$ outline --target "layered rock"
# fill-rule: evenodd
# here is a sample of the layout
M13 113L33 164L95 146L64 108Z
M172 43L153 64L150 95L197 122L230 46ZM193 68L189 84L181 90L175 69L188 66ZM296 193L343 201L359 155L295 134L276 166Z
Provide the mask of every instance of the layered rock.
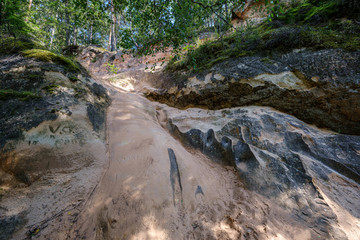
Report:
M353 221L352 228L356 228L356 220L359 216L360 200L359 188L360 178L360 137L325 132L310 126L289 115L281 113L270 108L258 107L244 107L212 111L192 108L182 111L171 109L167 110L168 119L167 128L185 144L196 148L216 161L225 165L235 166L242 182L245 184L245 188L260 194L281 206L290 215L299 222L311 230L311 237L304 237L304 239L312 238L329 239L345 239L352 236L347 236L343 231L344 224L343 219L345 215L349 217L349 222Z
M360 94L359 90L360 72L359 67L360 51L346 52L342 50L323 50L314 52L302 49L286 54L273 54L272 57L252 56L230 60L216 65L208 71L194 75L189 75L181 84L173 82L172 86L156 90L150 89L145 94L149 99L162 102L182 109L195 106L200 108L217 109L240 106L255 105L271 106L281 111L291 114L304 121L321 127L325 127L342 133L353 134L360 134Z
M266 7L265 2L267 2L263 0L259 1L248 0L239 7L232 9L232 19L231 24L235 27L241 27L246 26L249 24L259 23L265 19L266 19L267 15Z
M130 68L112 76L99 68L98 74L108 79L114 77L111 81L115 86L122 81L131 78L132 91L141 90L148 99L165 103L178 109L157 104L158 121L189 149L189 147L198 149L216 163L230 169L234 166L243 186L238 186L234 189L255 194L248 209L238 206L230 211L228 224L230 229L238 229L236 236L246 239L254 236L261 239L270 236L271 230L280 234L275 237L290 239L355 239L358 232L360 168L359 121L357 112L359 108L359 52L347 52L340 50L325 50L314 52L303 49L286 54L274 54L270 57L266 56L252 56L235 59L215 65L211 70L197 74L185 74L157 73L150 75L144 73L144 68L135 64L136 70ZM210 222L216 226L216 217L207 216L202 220L194 223L194 231L182 226L182 231L200 236L204 226ZM264 228L249 227L243 230L243 226L252 226L249 219L244 219L253 210L253 219L263 211ZM129 220L124 219L124 223L104 224L101 231L114 232L120 230L114 225L127 226ZM292 230L281 236L289 227L285 223L295 224L305 231L298 235ZM182 159L178 169L180 175L197 176L194 172L188 169L181 169ZM181 184L173 184L173 194L187 187L185 182ZM111 203L100 216L105 219L113 210ZM191 186L196 196L200 196L204 189ZM276 226L269 230L269 222L276 224L278 219L285 225ZM337 132L319 129L306 123L333 129ZM183 158L197 161L197 152ZM191 194L183 199L186 204L192 203ZM267 204L258 205L258 199L262 199ZM230 209L226 208L219 212L228 214ZM190 214L185 211L181 217L185 218ZM170 161L176 159L169 151ZM266 105L274 108L255 106L247 105ZM229 206L235 203L234 199L228 201ZM135 208L123 205L124 209ZM277 111L278 110L291 114L296 117ZM241 214L234 209L241 208ZM133 99L132 104L137 102Z

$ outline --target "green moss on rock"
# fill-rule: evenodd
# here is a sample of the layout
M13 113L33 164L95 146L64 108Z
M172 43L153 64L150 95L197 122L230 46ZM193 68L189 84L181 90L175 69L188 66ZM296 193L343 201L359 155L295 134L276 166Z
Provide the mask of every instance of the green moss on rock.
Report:
M23 91L21 92L10 89L0 89L0 100L5 100L18 99L22 101L27 101L33 99L38 99L42 97L33 92L27 91Z
M59 85L51 84L52 85L48 85L42 88L44 89L44 90L51 94L54 94L55 90L60 87Z
M12 54L27 50L36 48L39 49L44 49L44 46L27 39L16 39L12 37L8 37L6 38L1 38L0 41L0 54Z
M38 59L38 60L46 62L51 62L62 65L71 71L80 71L80 69L76 62L75 62L69 58L56 54L47 50L39 49L31 49L23 51L22 50L22 54L26 57Z
M235 32L231 35L215 41L209 41L188 52L186 56L176 61L170 61L166 69L171 71L184 69L194 71L200 71L205 70L220 62L225 61L230 58L235 58L257 54L264 55L270 54L274 51L285 53L295 49L306 48L315 50L326 49L344 49L350 51L360 50L360 39L359 35L360 29L358 22L353 19L346 19L330 18L337 15L335 11L331 7L335 5L333 1L327 3L324 0L321 4L317 5L313 3L306 2L295 8L290 9L288 12L271 22L266 22L257 26L248 28L243 31ZM313 23L315 16L325 19L318 24ZM304 11L304 9L311 9L310 13ZM287 16L287 21L283 21L284 16Z

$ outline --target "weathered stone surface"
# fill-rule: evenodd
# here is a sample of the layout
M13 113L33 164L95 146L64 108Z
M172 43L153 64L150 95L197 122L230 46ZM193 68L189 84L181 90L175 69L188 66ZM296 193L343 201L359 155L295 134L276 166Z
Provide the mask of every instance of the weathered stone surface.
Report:
M18 56L1 56L0 62L6 63L0 67L0 88L4 90L14 90L20 92L27 91L36 94L37 98L24 99L13 97L4 98L0 99L0 117L0 149L3 148L7 140L15 140L21 137L23 131L27 131L34 127L38 126L41 122L48 120L55 120L60 113L71 115L70 107L83 104L98 104L98 113L102 108L102 117L105 118L105 110L110 102L108 95L103 87L95 83L93 84L86 74L75 76L68 73L61 66L54 64L40 62ZM81 81L72 82L69 78L81 79ZM95 95L94 99L91 95Z
M24 214L22 213L19 214L10 216L4 218L0 218L0 239L3 240L10 239L10 238L17 228L25 223Z
M285 54L273 54L271 59L258 56L245 57L218 64L208 71L195 76L191 76L182 84L174 83L167 88L147 91L145 94L149 99L180 108L197 107L211 109L218 109L230 107L253 105L271 106L281 111L291 114L304 121L321 127L325 127L342 133L353 134L360 134L360 70L359 66L360 60L360 51L346 52L342 50L323 50L315 52L300 50Z
M51 63L46 63L24 58L18 54L13 56L0 56L0 90L2 90L0 100L0 230L0 239L19 239L30 238L42 231L45 235L47 226L54 224L54 219L66 222L69 226L76 216L69 215L68 211L79 212L85 198L90 194L98 180L104 166L105 157L105 128L106 110L111 102L106 89L102 86L94 82L84 70L78 74L69 72L61 66ZM66 236L58 236L59 240Z
M185 143L200 150L216 161L234 165L247 188L275 201L301 222L313 230L313 237L318 237L326 239L346 239L345 235L337 225L337 218L331 207L324 200L325 196L336 202L355 217L359 217L360 201L360 137L325 132L307 125L303 122L289 115L281 113L269 108L257 107L245 107L213 111L196 109L188 109L179 114L179 111L168 111L168 128ZM348 184L341 184L334 188L340 181ZM344 191L349 193L344 195Z

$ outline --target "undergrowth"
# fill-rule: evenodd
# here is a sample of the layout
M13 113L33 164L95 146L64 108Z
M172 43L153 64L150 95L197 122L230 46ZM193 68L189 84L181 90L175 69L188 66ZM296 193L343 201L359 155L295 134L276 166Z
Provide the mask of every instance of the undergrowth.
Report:
M284 52L288 52L294 49L305 48L314 50L325 49L335 49L340 48L345 50L352 51L360 49L360 25L358 20L359 16L352 14L352 19L345 18L343 9L341 7L341 1L336 0L326 1L316 1L308 0L298 4L281 15L271 21L267 21L258 26L254 26L235 32L230 35L217 40L208 41L204 43L189 47L186 55L174 57L168 64L167 69L171 71L182 70L200 71L211 68L214 64L225 61L229 59L261 53L266 55L273 51Z

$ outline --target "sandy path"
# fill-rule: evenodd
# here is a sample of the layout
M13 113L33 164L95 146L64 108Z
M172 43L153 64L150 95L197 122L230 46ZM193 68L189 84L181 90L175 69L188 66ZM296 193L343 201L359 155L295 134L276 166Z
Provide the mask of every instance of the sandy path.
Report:
M109 150L110 156L109 167L85 211L78 221L79 225L73 233L89 239L93 238L118 239L177 239L188 238L188 230L198 227L196 218L204 214L203 205L213 205L222 206L227 199L234 197L228 182L236 182L236 176L232 169L228 170L217 166L201 155L193 155L186 150L161 127L157 119L155 108L149 101L135 94L117 92L113 97L113 102L108 113ZM174 150L180 174L180 183L177 178L172 188L170 179L171 171L168 149ZM194 213L188 216L187 212ZM217 185L222 187L213 187Z
M309 231L298 225L287 216L288 214L269 201L254 193L248 192L243 188L234 168L221 166L213 162L200 153L184 147L163 128L166 118L161 109L167 107L149 101L138 94L123 92L118 90L112 95L113 101L108 111L108 118L109 166L92 197L78 218L69 235L68 239L254 239L269 239L273 237L277 239L305 239L310 236Z

